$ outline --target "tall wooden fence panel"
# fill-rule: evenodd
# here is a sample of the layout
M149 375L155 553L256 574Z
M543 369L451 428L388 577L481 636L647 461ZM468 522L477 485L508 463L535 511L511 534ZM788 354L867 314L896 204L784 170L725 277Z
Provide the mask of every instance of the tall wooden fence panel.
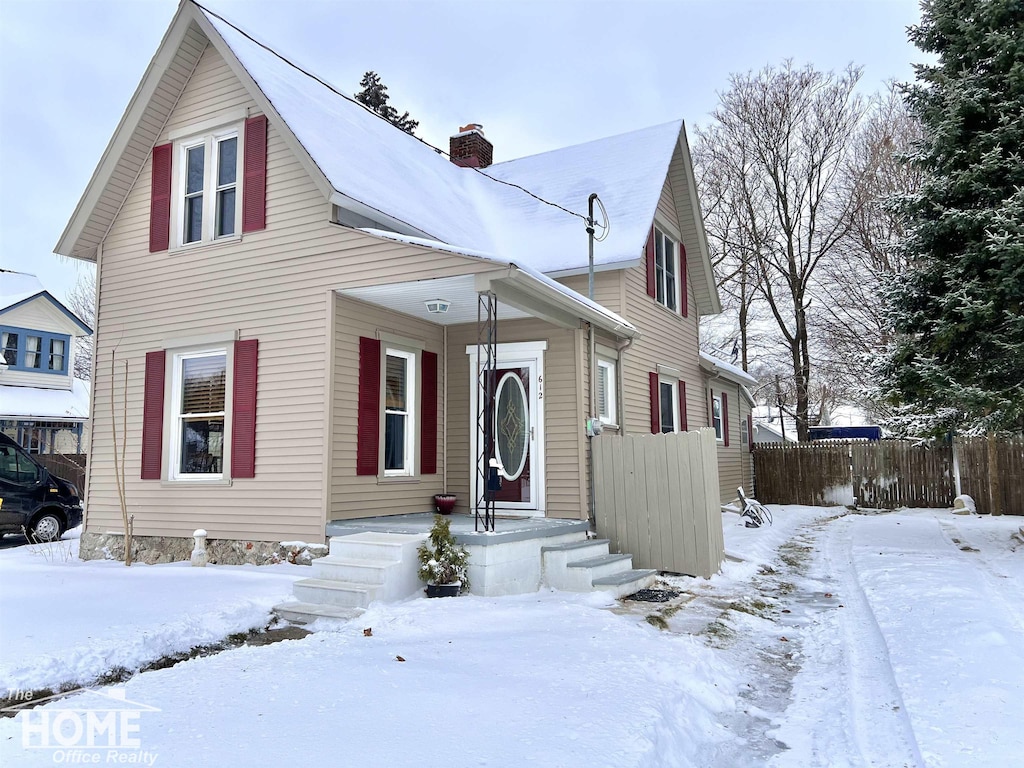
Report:
M75 484L80 492L84 497L87 459L86 454L41 454L32 456L36 461L44 466L53 474L60 478Z
M724 542L718 483L717 447L713 430L705 429L696 432L655 435L603 435L593 439L596 526L599 536L610 539L610 552L632 554L634 568L645 568L708 577L720 570L724 549Z
M853 442L850 446L855 502L858 507L893 509L899 507L951 507L955 494L951 450L948 444L921 444L911 441L887 441Z
M852 485L849 444L844 442L821 441L812 443L764 443L755 445L754 460L755 496L763 503L812 505L851 504L854 496Z
M1024 438L999 439L996 444L996 464L995 479L1003 514L1024 515ZM988 440L983 437L958 440L958 459L961 482L961 492L970 495L975 501L979 512L991 512L989 483L990 473Z

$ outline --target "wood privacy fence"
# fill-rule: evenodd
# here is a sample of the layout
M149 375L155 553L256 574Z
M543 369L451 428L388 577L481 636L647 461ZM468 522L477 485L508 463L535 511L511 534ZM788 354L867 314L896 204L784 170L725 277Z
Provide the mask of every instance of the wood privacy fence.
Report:
M594 463L596 528L599 536L609 539L611 553L632 553L634 568L648 568L705 577L709 577L720 570L724 547L722 516L720 506L716 440L713 430L703 429L697 432L650 435L603 435L592 440Z
M85 492L85 483L87 459L86 454L41 454L32 456L36 461L45 467L54 475L75 485L83 496Z
M947 443L918 444L912 441L884 440L880 441L832 441L780 444L758 444L754 446L755 490L758 500L765 503L821 505L852 503L859 507L892 509L898 507L951 507L956 494L956 470L953 459L953 447ZM1011 438L997 441L997 487L1004 514L1024 514L1024 438ZM980 512L989 512L988 440L984 437L956 440L961 492L973 496Z

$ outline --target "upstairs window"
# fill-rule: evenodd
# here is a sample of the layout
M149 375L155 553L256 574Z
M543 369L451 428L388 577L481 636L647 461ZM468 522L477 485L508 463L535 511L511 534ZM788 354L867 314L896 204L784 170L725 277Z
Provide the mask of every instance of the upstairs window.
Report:
M180 242L184 245L231 237L236 234L241 214L241 198L238 192L239 141L237 129L229 132L207 135L181 143L181 176L179 180L178 207L180 226Z
M19 328L8 327L0 330L0 348L2 352L3 360L10 369L36 373L63 374L67 373L69 336Z
M657 301L672 311L678 311L679 305L679 252L678 245L672 238L656 227L654 231L655 271L655 297Z

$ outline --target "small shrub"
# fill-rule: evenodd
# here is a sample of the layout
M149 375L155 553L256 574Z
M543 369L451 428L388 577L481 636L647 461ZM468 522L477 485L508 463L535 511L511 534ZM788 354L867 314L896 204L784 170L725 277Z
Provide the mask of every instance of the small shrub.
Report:
M464 587L468 585L467 570L469 555L465 548L457 543L450 529L450 520L440 515L435 515L434 522L427 539L418 549L418 556L420 564L418 575L422 581L438 585L445 585L460 582Z

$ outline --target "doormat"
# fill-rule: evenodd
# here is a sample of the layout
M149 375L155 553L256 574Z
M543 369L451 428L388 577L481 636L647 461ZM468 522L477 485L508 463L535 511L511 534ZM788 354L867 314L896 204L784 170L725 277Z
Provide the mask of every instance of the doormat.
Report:
M664 589L643 589L623 598L627 600L641 602L662 603L667 602L679 596L681 592L676 590Z

